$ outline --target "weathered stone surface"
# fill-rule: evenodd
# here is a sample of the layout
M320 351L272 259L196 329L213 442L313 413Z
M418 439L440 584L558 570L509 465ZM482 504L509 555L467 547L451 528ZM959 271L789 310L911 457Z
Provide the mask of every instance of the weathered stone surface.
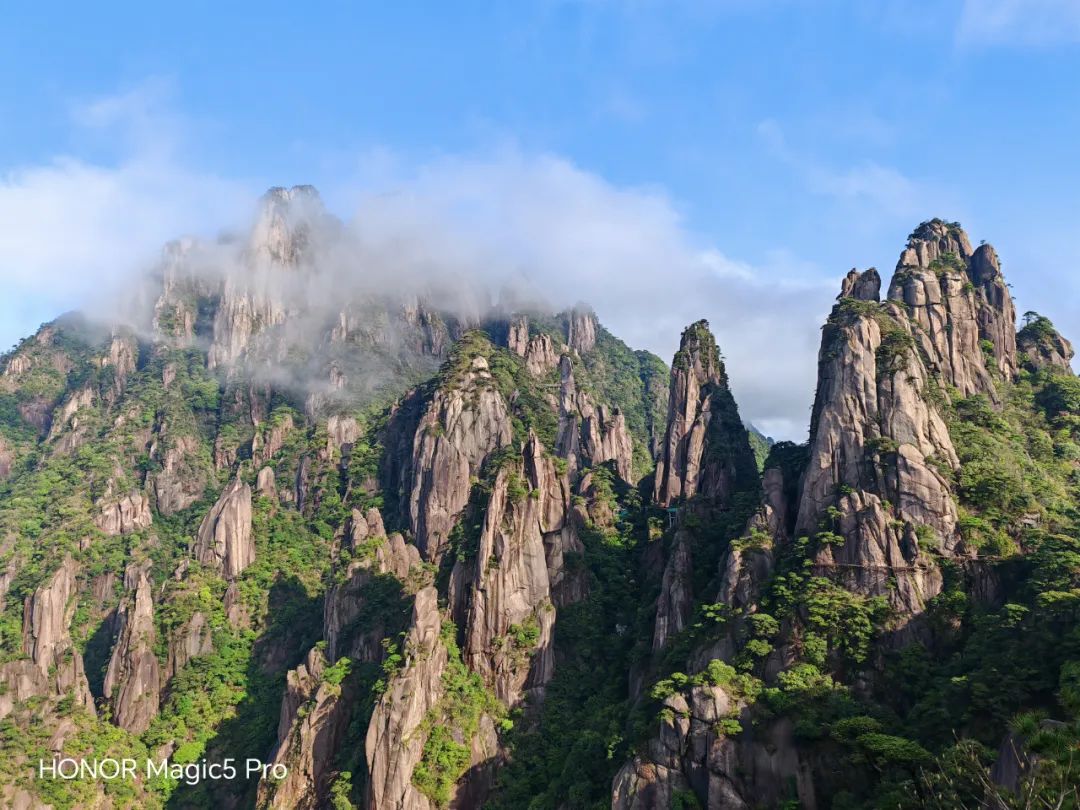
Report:
M714 339L706 321L699 321L685 330L672 366L667 429L661 455L657 462L654 499L660 506L669 506L698 495L723 503L740 486L756 480L756 467L747 437L728 387L726 372Z
M160 701L160 677L158 660L154 652L156 636L153 614L153 597L150 582L144 570L139 572L133 593L122 603L118 614L119 630L104 681L104 693L111 703L113 720L119 727L139 735L147 729L158 712Z
M629 483L634 483L632 439L622 414L604 405L596 407L587 393L577 389L573 373L573 362L569 355L563 355L559 361L560 377L560 388L558 400L559 426L554 450L558 456L567 460L571 474L575 474L585 462L594 465L614 460L617 475Z
M994 371L1008 380L1016 375L1017 355L1015 336L1015 311L992 247L985 245L973 252L966 234L958 227L934 219L916 229L901 256L889 288L888 299L902 304L913 322L920 327L912 333L931 362L931 371L938 373L965 396L981 392L996 402L997 394L980 341L987 341Z
M340 453L345 446L354 444L361 435L361 430L356 418L349 416L332 415L327 421L328 446Z
M530 339L525 352L525 361L526 369L532 376L542 376L556 367L559 363L560 351L549 334L538 334Z
M144 493L139 491L132 491L120 499L101 504L99 514L95 519L95 525L107 535L112 536L131 533L149 527L152 522L149 497Z
M273 499L277 499L276 477L274 471L271 467L262 467L257 475L256 490L261 496Z
M259 332L284 323L287 313L284 289L279 277L285 268L295 268L304 261L313 224L326 214L316 192L310 186L296 186L291 189L273 188L263 198L262 209L252 230L244 256L245 272L232 273L226 277L215 316L212 342L208 352L208 367L230 366L243 356Z
M1071 361L1075 355L1072 344L1059 333L1048 319L1038 316L1020 330L1017 336L1017 346L1023 365L1033 371L1045 369L1072 374ZM1027 314L1025 320L1031 315Z
M477 474L484 459L493 451L509 443L512 433L510 419L506 404L494 386L485 358L477 356L461 376L436 392L422 417L413 442L411 491L409 501L409 517L416 545L425 560L436 561L440 558L455 520L468 502L471 478Z
M128 378L136 369L138 358L138 344L133 336L114 334L110 342L108 353L101 361L102 367L111 369L113 374L112 388L109 399L114 400L122 394L126 387Z
M455 621L464 628L463 657L470 669L481 674L500 700L513 707L528 690L538 697L554 672L551 635L555 617L544 538L545 522L556 531L565 523L569 485L558 477L550 460L544 458L540 443L533 435L525 446L523 464L503 467L496 476L485 513L476 556L456 564L451 579L449 602L455 609Z
M960 540L956 531L957 511L948 483L934 464L957 468L958 460L943 420L931 402L929 376L914 348L916 328L903 310L891 304L875 312L854 310L841 299L824 331L819 359L818 388L812 417L809 462L803 478L796 532L812 535L825 528L845 536L843 546L825 545L817 560L823 570L835 572L860 591L888 597L900 611L918 613L940 587L940 576L914 538L916 525L930 527L942 551L952 553ZM839 519L826 517L831 506L840 510Z
M692 560L690 548L690 537L685 530L680 529L675 533L665 567L661 587L661 591L657 601L652 647L654 652L661 650L670 637L685 627L689 619L693 605L692 578Z
M427 734L418 733L425 717L437 705L443 694L442 676L447 663L447 649L440 639L442 622L438 607L438 595L435 587L427 587L417 593L413 611L412 625L403 646L404 664L376 705L368 729L365 745L369 776L367 791L367 807L371 810L429 810L431 803L412 783L412 775L420 759Z
M666 699L659 730L646 749L620 770L613 780L612 810L656 810L671 807L676 793L691 791L702 807L718 810L747 810L757 806L773 807L787 797L793 784L801 807L813 810L817 805L808 763L800 758L789 722L782 720L730 736L723 733L717 723L726 718L738 718L743 712L742 703L731 698L720 686L700 686L691 688L688 697L678 693Z
M77 414L80 409L92 407L95 401L95 394L93 388L85 387L74 392L53 412L48 436L49 440L57 438L69 425L73 430L78 429L78 419Z
M169 642L164 678L166 682L182 670L191 660L199 656L208 654L213 650L212 631L206 616L200 611L195 611L187 622L175 631Z
M580 306L575 308L568 313L567 328L567 345L580 355L590 352L595 348L597 339L598 325L595 314L589 309Z
M76 704L94 713L94 705L85 674L82 656L73 646L69 628L75 608L76 575L77 566L69 555L53 575L26 598L24 605L22 641L25 658L0 665L0 682L6 687L0 690L0 718L9 714L16 703L32 697L58 697L71 694Z
M508 327L507 343L508 349L523 358L526 356L529 343L529 333L528 318L524 315L516 315L511 320Z
M839 298L851 298L866 301L880 301L881 280L876 268L869 268L865 273L853 268L844 279L841 292Z
M201 523L194 547L194 556L197 561L217 571L230 580L235 577L255 560L255 549L252 534L251 488L238 478L227 486L220 498Z
M275 783L265 779L259 783L257 805L261 808L282 808L286 810L311 810L326 806L334 772L333 764L349 720L347 700L343 699L342 687L322 680L327 663L319 649L312 649L304 663L288 673L278 728L278 741L273 756L273 762L287 767L287 777Z
M173 438L155 440L150 451L151 457L159 460L162 468L150 478L158 512L167 516L189 507L201 498L206 487L206 473L197 463L198 441L194 436L181 436ZM159 436L167 432L162 427Z

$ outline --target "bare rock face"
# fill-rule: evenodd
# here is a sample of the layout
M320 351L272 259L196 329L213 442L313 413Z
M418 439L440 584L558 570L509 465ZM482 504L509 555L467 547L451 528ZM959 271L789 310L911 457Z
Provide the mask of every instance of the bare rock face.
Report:
M555 617L545 544L545 526L556 533L566 522L568 483L557 475L552 462L544 457L540 443L533 435L524 449L522 465L506 465L497 473L485 514L477 552L473 558L458 561L451 578L449 603L456 607L455 619L464 629L463 658L470 669L481 674L500 700L510 706L516 705L527 690L539 696L554 672L551 635Z
M756 468L747 438L728 387L726 373L717 346L706 321L698 321L683 332L680 349L675 356L672 367L667 429L661 455L657 462L654 495L656 503L666 507L698 495L722 502L730 496L739 482L756 479Z
M112 369L113 375L113 381L111 393L111 399L115 400L125 389L129 375L136 370L138 355L138 343L133 337L114 334L111 340L108 353L101 361L102 367Z
M526 356L529 343L529 329L527 316L523 315L517 315L511 321L508 328L507 343L508 349L523 358Z
M147 729L158 712L160 701L160 677L158 661L154 651L156 634L153 616L152 586L144 570L140 571L133 596L121 605L118 616L120 628L104 681L104 693L111 700L114 721L119 727L139 735Z
M887 596L899 610L916 614L940 588L940 577L915 535L928 529L942 552L954 553L958 543L956 506L949 485L936 466L958 468L958 460L943 419L932 402L930 377L915 348L917 328L902 309L891 303L879 308L856 307L843 298L836 306L823 333L819 362L818 388L812 417L809 462L803 478L796 532L813 536L820 531L834 532L845 538L843 545L826 544L816 560L823 569L842 575L851 586L865 593ZM831 506L839 510L839 517L828 517ZM890 577L896 578L896 588L888 588Z
M406 543L400 533L393 533L387 538L377 511L371 509L366 520L355 511L352 523L353 550L355 554L363 541L358 539L362 532L364 538L377 544L373 552L362 555L351 562L343 582L334 585L328 590L324 605L323 623L327 654L331 661L343 655L354 661L378 661L382 655L381 639L386 635L386 617L378 614L369 617L362 627L356 627L357 619L367 606L366 587L377 577L392 576L404 585L413 581L413 574L422 562L416 546ZM341 643L346 630L353 628L348 644Z
M206 616L200 611L196 611L186 623L170 638L164 680L167 681L182 670L193 658L210 653L213 649L212 632Z
M295 428L294 420L290 414L285 414L283 417L255 432L252 442L252 458L262 462L267 462L283 448L286 440Z
M362 430L354 417L334 415L328 419L327 428L329 446L340 453L342 448L354 444L360 436Z
M261 808L284 808L288 810L311 810L325 806L334 772L332 766L349 719L346 702L342 700L342 686L324 680L323 676L327 663L321 651L313 648L304 663L288 673L279 722L278 741L272 762L285 765L288 770L287 776L276 784L262 779L258 789L257 806Z
M416 594L412 623L403 647L404 665L375 707L364 743L369 773L366 806L372 810L430 810L432 804L412 783L412 775L421 758L427 734L420 732L425 717L436 707L443 694L442 676L447 664L448 653L440 638L442 622L438 606L438 593L434 587L426 587Z
M107 535L112 536L131 533L149 527L152 522L149 498L144 492L133 491L121 498L101 505L99 514L95 519L95 525Z
M587 406L582 412L583 420L582 431L583 437L582 448L585 455L595 464L614 460L617 474L625 481L634 482L632 461L633 449L632 440L623 415L618 409L610 409L605 404L593 409Z
M0 665L0 682L5 688L0 691L0 717L6 716L16 703L35 696L46 697L72 695L75 703L94 713L94 705L85 674L82 656L74 647L69 630L75 607L76 577L77 567L71 557L65 557L59 569L25 600L23 618L23 652L28 658Z
M559 408L559 425L555 449L558 456L567 460L571 474L577 473L584 461L594 465L614 460L617 475L629 483L635 483L633 476L633 449L632 440L623 415L616 409L611 409L604 405L596 407L587 393L577 389L573 373L573 362L569 355L563 355L559 362L560 375Z
M914 333L919 345L930 359L933 371L959 390L962 396L980 393L998 401L989 368L1008 380L1016 375L1017 355L1015 336L1015 311L993 247L985 245L973 251L966 235L957 225L933 219L916 229L902 253L888 291L888 299L903 305L918 328Z
M194 547L194 556L199 562L216 570L229 580L237 576L255 559L255 549L252 534L251 488L237 477L225 490L217 502L201 523Z
M52 415L48 438L53 439L57 438L69 425L74 429L78 429L78 419L77 414L80 409L92 407L95 400L94 390L88 386L73 393L56 409Z
M190 239L170 241L164 248L159 268L162 284L162 291L154 307L152 326L157 338L171 345L188 346L194 339L198 312L195 300L203 285L193 270L190 260L196 244ZM166 388L171 383L167 366L165 380Z
M1074 355L1072 344L1057 331L1048 318L1031 313L1026 313L1024 326L1017 335L1017 344L1023 365L1030 370L1035 371L1046 369L1072 374L1071 361Z
M469 369L448 385L436 391L421 420L413 442L412 465L412 483L409 504L409 517L416 544L425 560L435 562L440 558L453 525L468 502L471 478L477 474L482 463L490 453L510 442L512 431L507 405L494 385L485 359L478 356L472 360Z
M657 601L652 648L654 652L661 650L671 636L683 629L689 621L693 605L692 578L692 559L690 549L690 538L684 530L678 530L674 536L663 574L661 591Z
M256 490L261 496L272 499L277 499L276 479L274 471L271 467L263 467L257 475Z
M189 507L201 498L206 487L206 473L197 465L198 441L194 436L181 436L157 441L151 446L150 456L160 460L161 468L150 480L158 512L167 516Z
M881 280L876 268L871 268L863 273L853 268L844 279L841 293L839 297L867 301L880 301Z
M675 793L691 791L703 807L743 810L761 806L777 806L788 794L789 786L794 785L801 807L812 810L817 807L808 763L800 759L789 722L781 721L730 736L722 732L721 720L739 717L744 707L720 686L693 687L688 696L678 693L666 699L658 733L641 753L619 771L613 781L612 810L657 810L674 806Z
M212 368L229 366L242 357L259 331L284 323L287 312L283 274L300 266L306 258L312 226L325 215L315 190L308 186L298 186L291 189L273 188L264 195L262 209L252 231L244 259L246 272L229 275L224 282L213 328L213 340L208 353L208 366Z
M582 355L592 351L595 347L597 339L598 325L595 313L585 307L576 307L568 314L567 329L567 342L571 349Z

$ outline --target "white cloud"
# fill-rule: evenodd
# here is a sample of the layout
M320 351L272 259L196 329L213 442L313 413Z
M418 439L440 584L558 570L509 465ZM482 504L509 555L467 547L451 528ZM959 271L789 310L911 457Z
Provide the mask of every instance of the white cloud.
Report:
M960 43L971 46L992 45L1036 46L1080 42L1080 3L1075 0L964 0L957 35Z
M73 116L76 134L110 135L123 145L126 154L114 163L91 162L63 154L42 165L14 166L0 172L0 281L7 295L21 304L13 314L17 321L5 321L5 329L17 330L0 336L0 345L6 345L38 324L20 321L20 317L35 318L43 311L60 312L116 293L119 286L158 255L164 242L184 233L231 225L238 211L247 211L253 195L239 184L182 166L167 146L176 133L176 122L153 118L151 88L144 87L118 97L101 100L77 110Z
M699 318L708 318L726 357L733 387L743 415L785 439L805 435L814 385L819 330L835 292L836 279L820 282L815 269L778 250L763 268L732 259L720 249L686 230L676 206L660 189L617 187L559 157L526 155L511 149L484 158L447 158L423 166L400 169L396 177L388 178L385 152L377 162L382 170L374 192L361 202L356 226L369 240L424 251L411 259L445 267L479 266L495 286L516 282L558 308L584 301L593 304L604 324L634 347L650 349L670 362L683 327Z
M743 416L778 437L799 438L805 434L814 381L819 330L836 283L815 281L815 269L779 251L761 267L731 258L720 247L687 231L676 204L660 189L618 187L558 156L526 154L511 146L476 156L452 156L425 162L411 161L385 148L361 156L362 173L351 190L329 189L331 199L353 198L356 210L355 229L365 246L366 265L349 256L346 272L386 286L417 275L443 282L472 277L494 290L511 288L559 307L588 301L609 328L635 348L649 348L669 362L685 325L707 317L719 339ZM257 191L185 165L171 145L179 128L174 117L156 115L157 93L144 89L82 107L74 122L78 132L113 133L125 153L109 165L61 155L43 165L13 167L0 177L0 281L7 293L0 346L30 332L44 316L114 297L156 258L164 241L192 232L211 236L250 214Z

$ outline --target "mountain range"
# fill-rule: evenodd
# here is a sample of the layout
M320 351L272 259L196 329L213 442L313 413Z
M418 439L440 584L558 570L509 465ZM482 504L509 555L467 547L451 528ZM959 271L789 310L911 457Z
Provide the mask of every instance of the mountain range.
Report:
M849 271L822 332L808 442L770 442L743 423L707 320L687 325L671 364L610 334L586 303L558 313L512 290L491 291L410 271L366 273L350 231L327 212L312 187L269 190L248 233L168 244L157 266L120 294L111 319L69 313L45 325L0 359L0 805L15 808L300 808L562 810L1080 807L1080 391L1070 343L1038 312L1018 317L994 247L972 245L959 224L932 218L912 231L886 288L876 268ZM182 766L258 759L267 769L225 780L164 773L132 780L40 778L39 761L162 760Z

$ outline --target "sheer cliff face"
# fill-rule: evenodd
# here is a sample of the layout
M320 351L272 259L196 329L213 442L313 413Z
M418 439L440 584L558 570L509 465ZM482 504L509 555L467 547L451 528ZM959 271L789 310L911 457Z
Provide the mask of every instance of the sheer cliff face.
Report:
M683 333L680 349L672 363L668 421L661 455L657 462L654 495L657 505L672 508L677 504L683 505L685 512L703 515L710 521L715 511L729 508L737 492L754 493L758 488L758 475L747 435L730 392L718 348L706 322L702 321L689 326ZM695 597L692 586L694 563L692 548L696 532L686 526L680 512L679 525L671 539L662 577L652 641L653 653L660 652L672 635L683 629L690 619Z
M422 556L427 560L436 562L441 558L451 529L468 501L471 480L479 471L481 463L495 450L509 443L511 436L510 420L506 404L494 384L485 358L476 356L465 371L448 387L438 391L420 421L413 444L412 465L413 479L409 500L410 524Z
M841 298L824 330L819 362L819 381L813 414L809 462L804 478L796 528L802 535L833 531L848 539L840 548L828 544L817 558L820 566L850 575L862 587L875 594L889 594L905 611L916 612L940 589L940 579L919 547L918 527L931 528L934 545L949 554L957 550L956 508L948 482L937 466L953 469L958 466L955 450L934 400L932 381L916 349L916 327L896 305ZM900 587L888 591L887 582L895 574Z
M747 455L749 445L728 387L726 373L715 341L704 320L684 330L679 351L672 364L667 428L656 470L654 497L659 506L667 506L699 496L724 501L735 491L737 476L749 476L753 468L752 455Z
M912 621L944 587L939 560L953 558L970 568L976 551L966 546L958 529L961 462L946 420L951 403L976 394L1003 408L1002 390L1016 378L1021 360L1031 370L1066 371L1073 352L1048 321L1030 312L1017 342L1014 309L994 250L986 244L974 250L960 227L936 220L922 224L910 237L882 303L880 275L873 269L849 272L822 335L816 394L805 461L766 469L761 478L763 499L742 533L722 550L714 595L693 593L695 523L686 521L697 494L722 495L726 487L705 484L700 459L708 456L709 390L719 382L712 345L692 326L673 365L668 428L656 474L655 501L662 506L690 499L670 533L653 628L653 666L658 666L675 633L687 632L696 605L714 600L730 617L718 631L697 640L682 665L693 680L663 699L656 733L613 778L612 806L621 810L672 806L681 793L708 807L774 806L796 795L802 807L820 806L822 778L786 718L758 714L739 694L736 680L710 687L709 664L746 662L748 637L777 594L768 588L776 560L806 554L805 574L858 595L884 597L891 608L889 645L902 646L915 636L930 638L925 625ZM768 685L799 663L799 614L780 622L775 645L754 670ZM866 678L873 682L882 663L866 663ZM725 734L723 717L741 721Z
M990 372L1010 380L1017 372L1015 311L994 250L986 244L973 251L966 234L956 225L934 220L920 226L911 236L907 247L902 253L888 291L888 299L905 307L913 323L919 327L915 334L918 344L929 360L932 370L964 396L980 392L995 400L997 395Z
M846 540L842 545L825 544L816 559L820 568L846 576L858 590L886 597L904 613L918 613L941 588L941 578L927 553L961 554L956 502L947 473L960 465L941 411L952 388L961 396L981 393L996 403L998 395L994 380L1011 380L1017 372L1015 313L993 249L986 244L974 251L960 227L934 220L917 228L902 254L885 303L877 304L877 272L850 273L823 334L811 431L809 464L804 477L796 529L801 533L835 532Z

